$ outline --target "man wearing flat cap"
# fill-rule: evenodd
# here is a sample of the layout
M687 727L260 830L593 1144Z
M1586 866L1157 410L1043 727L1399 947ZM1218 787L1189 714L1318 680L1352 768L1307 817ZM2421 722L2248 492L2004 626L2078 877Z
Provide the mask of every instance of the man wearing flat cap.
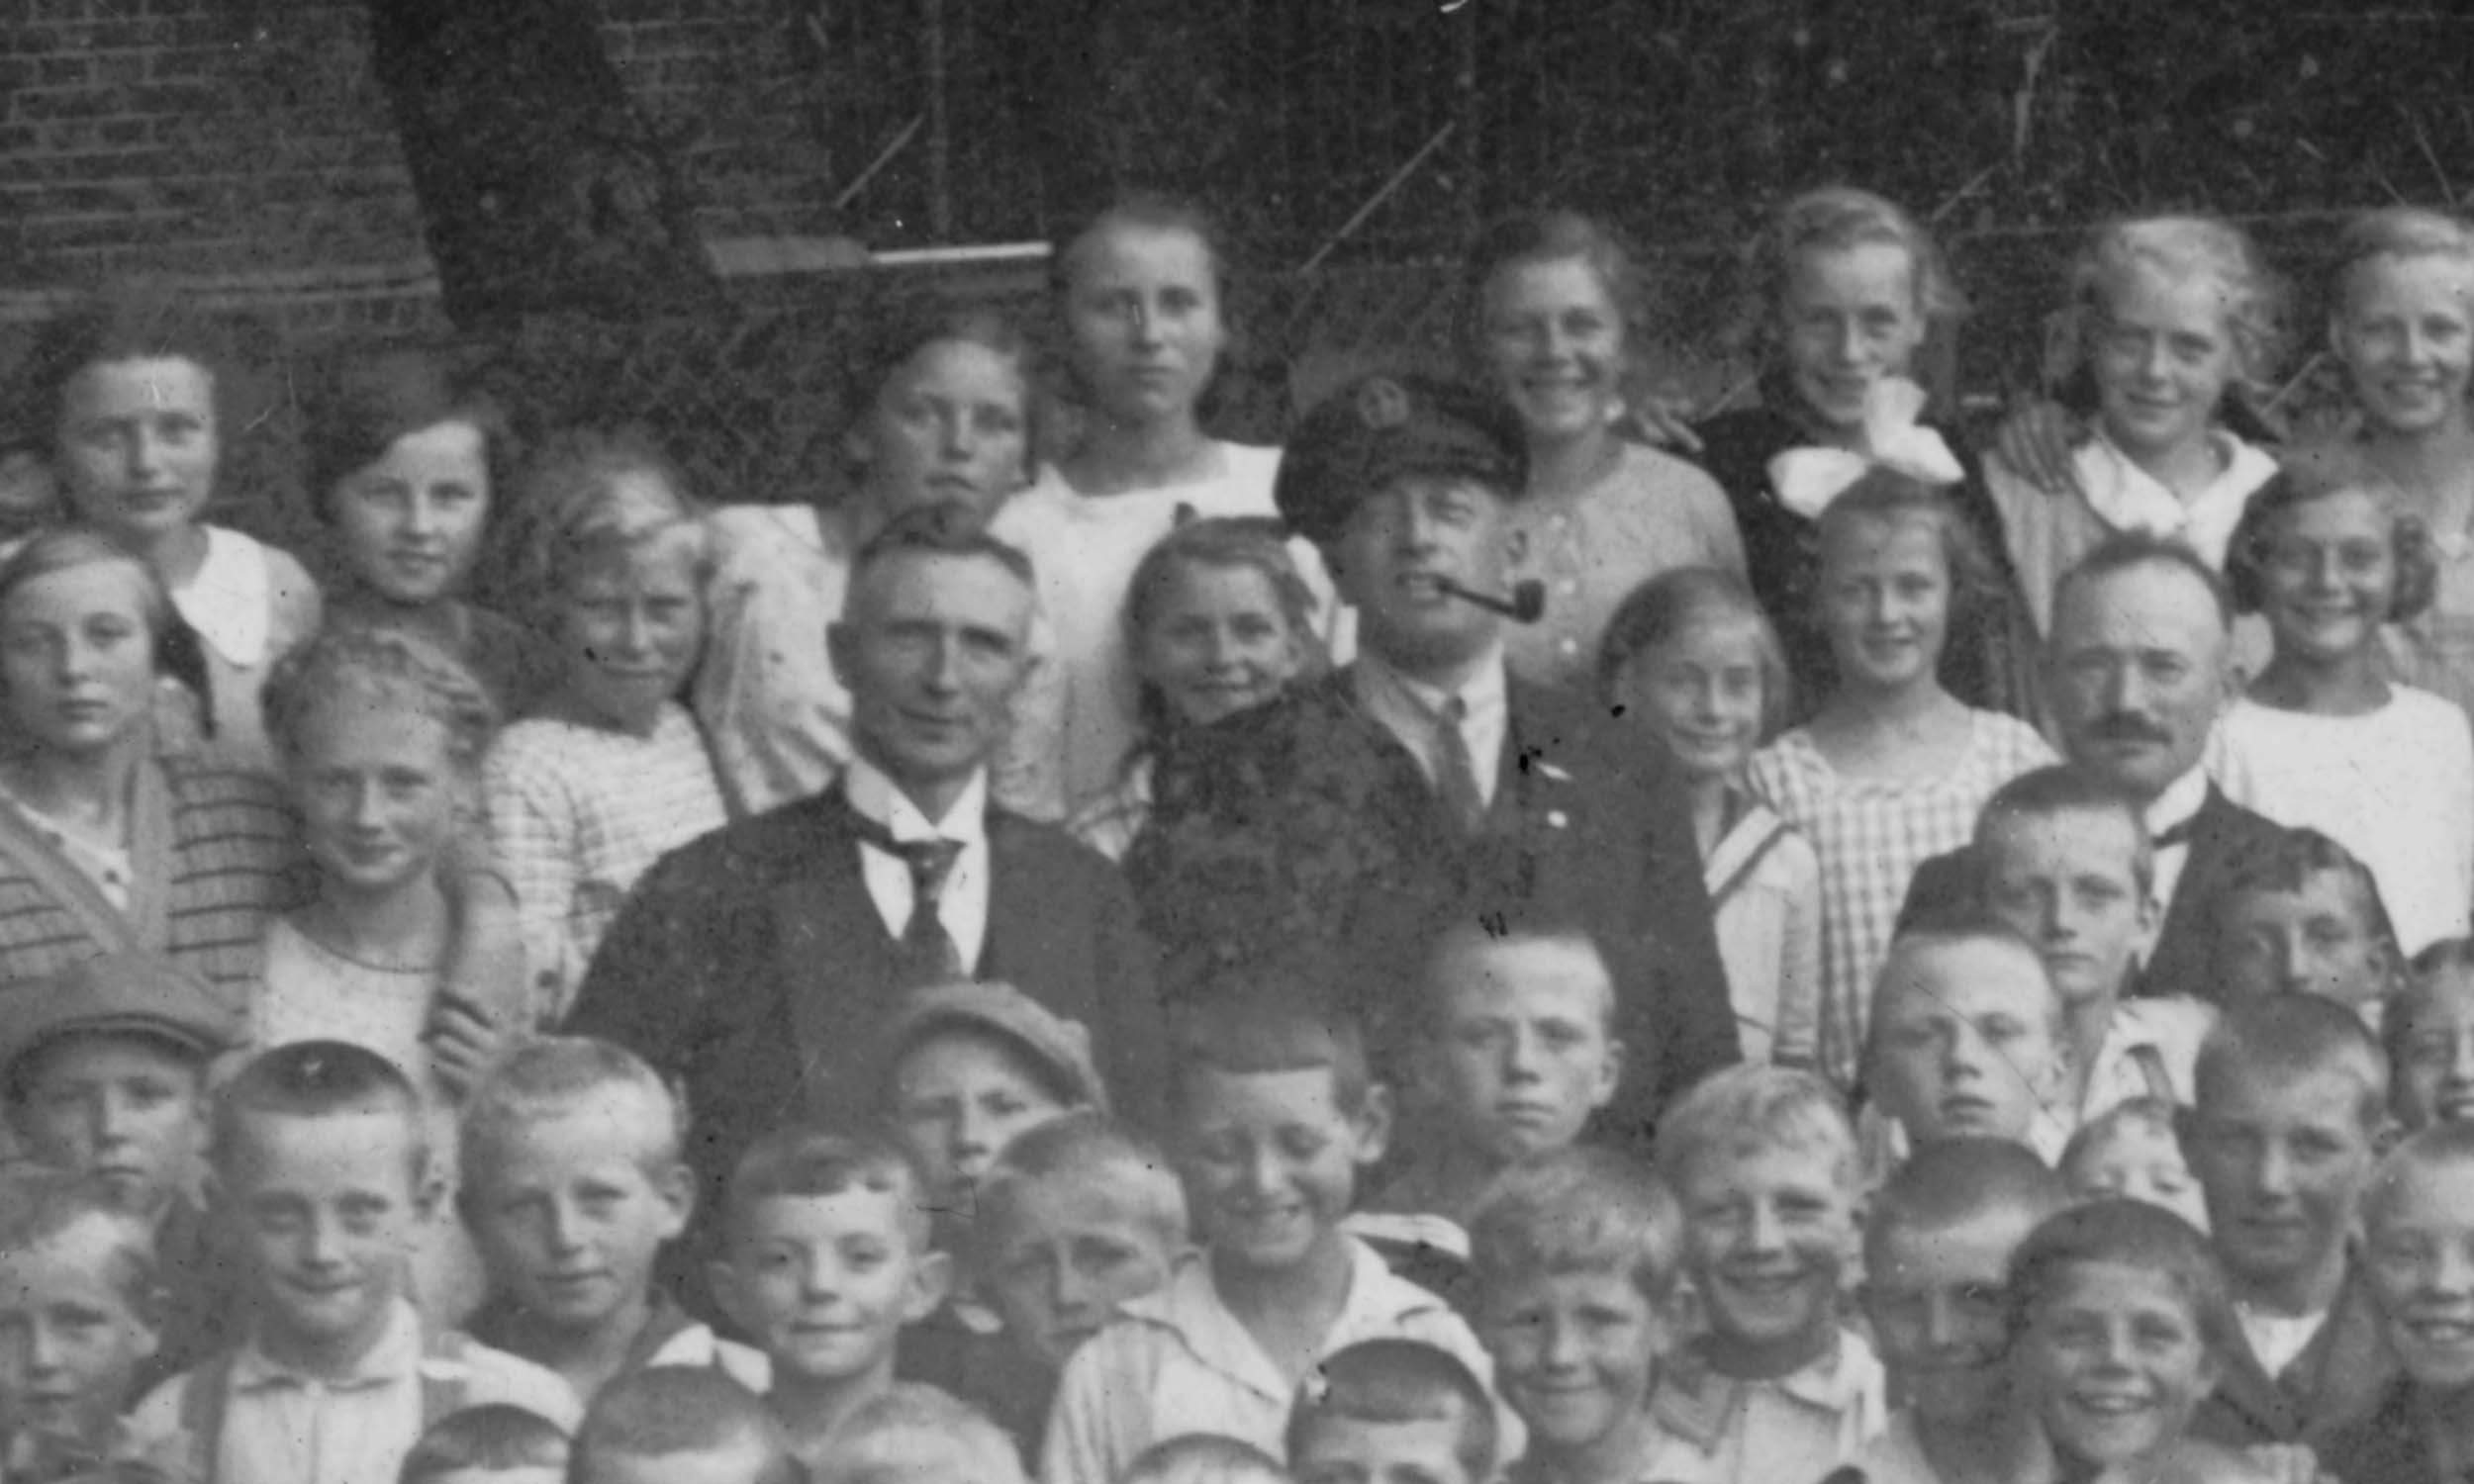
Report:
M1284 518L1317 547L1359 625L1357 662L1163 754L1158 769L1162 841L1176 838L1179 808L1213 794L1211 771L1254 768L1266 749L1330 755L1335 720L1389 772L1365 797L1412 799L1420 818L1395 820L1370 805L1365 828L1407 839L1380 855L1412 868L1427 855L1446 859L1460 911L1548 910L1619 947L1617 1034L1630 1046L1632 1070L1609 1113L1610 1134L1638 1140L1663 1102L1702 1074L1740 1055L1681 789L1664 770L1620 757L1586 701L1523 683L1507 670L1503 630L1524 549L1511 515L1527 480L1525 445L1516 413L1493 392L1417 375L1372 375L1352 383L1305 416L1288 444L1274 492ZM1162 889L1145 883L1141 845L1127 866L1148 908ZM1153 911L1154 932L1173 939L1178 926ZM1301 719L1315 744L1297 748Z

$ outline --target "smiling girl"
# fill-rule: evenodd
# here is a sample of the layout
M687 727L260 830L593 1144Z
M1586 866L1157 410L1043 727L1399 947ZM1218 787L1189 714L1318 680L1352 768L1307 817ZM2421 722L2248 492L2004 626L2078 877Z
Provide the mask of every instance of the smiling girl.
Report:
M2429 693L2387 679L2381 626L2411 617L2431 601L2435 566L2421 519L2403 512L2404 497L2356 448L2332 446L2300 451L2254 500L2234 539L2228 565L2237 608L2264 614L2275 644L2270 662L2221 723L2207 764L2226 795L2288 827L2313 827L2345 847L2370 869L2404 954L2466 932L2474 887L2474 734L2463 711Z
M1821 517L1817 623L1829 640L1840 683L1815 717L1754 756L1748 770L1754 791L1813 844L1821 870L1822 972L1816 1066L1841 1088L1853 1088L1865 1039L1867 1007L1911 878L1925 860L1967 843L1984 801L2010 778L2054 760L2051 751L2029 725L2005 714L1968 707L1943 688L1939 666L1962 593L1989 581L1989 570L1965 518L1940 494L1885 470L1874 470L1835 501Z
M562 679L530 717L508 728L488 760L486 794L491 840L516 892L539 1020L558 1020L634 880L663 854L721 826L729 816L697 721L677 698L697 662L705 629L703 590L710 568L710 539L674 466L653 447L631 439L579 434L545 454L530 478L523 590L537 596L540 622L562 654Z
M1472 250L1466 271L1471 357L1520 414L1531 473L1525 498L1513 508L1527 546L1526 567L1549 586L1545 619L1507 632L1507 654L1514 673L1541 685L1585 685L1608 617L1635 585L1672 567L1711 566L1743 573L1746 559L1733 512L1713 479L1689 463L1622 436L1619 425L1641 389L1648 290L1633 256L1605 227L1573 212L1547 212L1511 217L1489 229Z
M2100 231L2073 266L2058 381L2085 373L2097 392L2093 436L2072 452L2069 489L2051 496L1997 453L1986 465L1986 487L2001 512L2006 543L2040 633L2049 632L2054 587L2085 553L2115 534L2131 530L2185 541L2212 567L2224 567L2228 543L2249 501L2276 471L2274 459L2221 425L2229 398L2263 399L2279 358L2281 296L2248 238L2233 226L2203 218L2167 217L2117 223Z
M1126 759L1118 786L1081 810L1068 826L1076 836L1115 861L1121 859L1150 814L1152 760L1159 745L1188 728L1203 726L1272 699L1301 676L1320 669L1324 654L1312 627L1316 602L1274 523L1263 519L1199 519L1178 527L1145 554L1129 586L1123 624L1141 688L1142 740Z

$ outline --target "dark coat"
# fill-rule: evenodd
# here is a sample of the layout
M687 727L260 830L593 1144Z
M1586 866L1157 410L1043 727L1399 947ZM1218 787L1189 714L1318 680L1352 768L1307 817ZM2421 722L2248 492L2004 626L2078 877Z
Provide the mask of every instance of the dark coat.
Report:
M713 1196L752 1138L792 1117L850 1118L870 1110L888 1069L866 1062L903 984L895 940L866 890L849 806L838 788L726 826L665 856L639 881L596 955L565 1029L611 1039L635 1051L684 1087L692 1121L689 1157ZM1153 949L1136 925L1132 902L1110 863L1061 832L992 807L987 820L992 869L990 918L978 977L1007 981L1058 1014L1084 1023L1120 1111L1141 1122L1157 1112L1162 1044Z
M1203 935L1260 940L1318 932L1357 958L1356 982L1382 986L1356 1008L1395 1054L1410 1018L1403 1001L1437 910L1496 901L1586 924L1609 944L1618 992L1617 1030L1635 1058L1605 1131L1629 1143L1642 1140L1658 1109L1700 1075L1741 1057L1681 785L1648 750L1621 758L1591 705L1512 679L1506 739L1486 828L1471 840L1451 829L1417 760L1357 703L1352 674L1342 670L1165 749L1158 760L1153 824L1127 860L1150 926L1176 959L1221 951ZM1214 903L1286 893L1264 907L1268 927L1250 928L1240 912L1205 925ZM1228 859L1252 855L1251 876L1234 876Z
M2444 1476L2412 1384L2400 1378L2392 1383L2376 1407L2360 1421L2336 1429L2315 1442L2314 1451L2325 1476L2350 1484L2467 1484L2466 1475Z
M2399 1372L2357 1265L2352 1263L2321 1329L2284 1372L2271 1377L2238 1334L2219 1353L2223 1373L2216 1389L2194 1415L2191 1430L2194 1437L2235 1447L2274 1443L2313 1442L2369 1415ZM2353 1484L2354 1475L2339 1476Z
M2153 947L2134 993L2153 995L2181 993L2214 1000L2214 919L2227 882L2248 856L2276 848L2286 833L2280 826L2228 798L2211 783L2199 811L2192 817L2189 853ZM1969 905L1983 881L1964 848L1928 860L1912 880L1899 916L1902 927L1921 916L1944 915Z

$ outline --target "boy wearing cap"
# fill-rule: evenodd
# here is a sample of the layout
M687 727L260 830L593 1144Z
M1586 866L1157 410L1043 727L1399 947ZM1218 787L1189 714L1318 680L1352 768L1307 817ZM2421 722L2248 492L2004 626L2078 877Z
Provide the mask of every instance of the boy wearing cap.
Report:
M1452 381L1379 374L1358 380L1306 415L1289 442L1274 491L1283 517L1318 548L1341 596L1357 611L1358 661L1297 692L1296 705L1341 708L1369 729L1397 769L1413 770L1440 835L1456 844L1462 891L1570 916L1643 949L1618 987L1617 1037L1633 1048L1635 1068L1607 1110L1614 1134L1639 1142L1660 1103L1710 1069L1740 1058L1695 847L1678 782L1640 756L1618 760L1586 702L1523 682L1507 668L1503 608L1524 563L1526 543L1514 516L1528 477L1522 424L1500 395Z
M0 994L0 1081L10 1130L26 1154L42 1164L93 1178L119 1208L144 1219L154 1232L157 1268L167 1303L155 1351L140 1376L140 1387L186 1365L219 1343L238 1298L225 1267L211 1259L198 1191L207 1120L206 1076L215 1058L240 1044L238 1012L201 980L163 959L132 954L103 955Z
M881 1032L875 1065L888 1068L880 1108L927 1180L933 1246L959 1257L974 1252L979 1184L1012 1138L1078 1110L1108 1111L1108 1102L1083 1024L1060 1017L1008 983L963 981L915 989L904 996ZM928 1382L1000 1416L1016 1416L1022 1396L1048 1394L1054 1379L1001 1334L1001 1320L975 1292L980 1275L966 1272L956 1292L923 1320L902 1330L896 1371L904 1380Z

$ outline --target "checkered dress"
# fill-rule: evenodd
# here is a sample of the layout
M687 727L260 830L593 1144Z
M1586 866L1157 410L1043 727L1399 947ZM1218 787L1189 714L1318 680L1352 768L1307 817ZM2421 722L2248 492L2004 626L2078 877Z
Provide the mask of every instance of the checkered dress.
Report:
M1967 843L1982 805L2002 783L2056 759L2038 732L2007 714L1974 710L1967 753L1956 767L1937 777L1894 780L1845 779L1835 771L1802 727L1787 732L1750 761L1754 790L1812 843L1820 862L1822 895L1822 969L1819 1068L1844 1088L1856 1080L1872 984L1884 959L1911 877L1926 860Z

